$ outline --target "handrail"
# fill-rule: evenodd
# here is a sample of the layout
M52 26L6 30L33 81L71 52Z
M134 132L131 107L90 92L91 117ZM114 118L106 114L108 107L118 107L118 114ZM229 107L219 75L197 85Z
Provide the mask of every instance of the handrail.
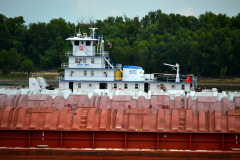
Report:
M96 56L100 56L109 57L109 51L103 51L99 53L98 53L95 51L87 51L88 53L86 54L91 53L95 53ZM74 56L73 53L73 51L68 51L70 50L66 51L65 52L65 56ZM86 51L85 50L85 52L86 52ZM112 60L111 59L111 61L112 61Z
M109 59L108 59L105 57L104 56L105 61L109 64L111 68L115 68L113 66L109 61Z

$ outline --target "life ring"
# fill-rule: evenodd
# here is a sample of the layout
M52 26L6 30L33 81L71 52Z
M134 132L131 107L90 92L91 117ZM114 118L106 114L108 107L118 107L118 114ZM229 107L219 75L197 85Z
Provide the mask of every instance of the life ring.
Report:
M83 50L83 46L79 46L79 49L82 50Z

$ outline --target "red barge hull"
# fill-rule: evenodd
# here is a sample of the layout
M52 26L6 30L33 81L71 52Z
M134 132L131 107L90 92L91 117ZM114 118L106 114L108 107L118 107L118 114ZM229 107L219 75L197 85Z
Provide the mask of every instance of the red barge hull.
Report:
M16 159L16 157L19 159L132 159L146 159L156 159L167 160L171 159L182 160L192 160L190 159L199 160L203 159L208 160L223 159L232 160L237 160L240 156L240 152L224 151L172 151L150 150L130 150L124 149L120 150L102 149L98 150L92 149L72 149L60 148L62 149L57 148L53 149L53 148L42 149L32 148L2 148L0 151L0 158L5 159Z
M42 131L30 130L26 131L22 130L2 130L0 133L0 158L15 159L15 158L22 159L100 159L133 159L131 158L145 159L204 159L202 158L213 159L219 158L224 159L240 159L239 143L239 140L235 138L239 134L225 133L165 133L135 132L118 132L96 131ZM37 148L41 145L47 148Z

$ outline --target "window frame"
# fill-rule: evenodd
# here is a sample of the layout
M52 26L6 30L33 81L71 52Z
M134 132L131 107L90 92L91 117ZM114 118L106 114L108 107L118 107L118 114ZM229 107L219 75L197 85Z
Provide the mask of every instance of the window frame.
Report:
M128 89L128 84L126 83L124 83L124 89Z
M94 76L94 70L91 70L91 76Z
M91 46L91 41L86 41L86 46Z
M87 70L84 70L84 76L87 76Z
M139 87L138 83L135 83L135 89L139 89Z
M78 40L75 40L74 43L75 46L79 46L79 44L80 44ZM77 42L79 43L76 43Z
M86 58L83 58L83 63L86 64Z
M95 63L95 59L93 58L91 58L91 64L94 64Z

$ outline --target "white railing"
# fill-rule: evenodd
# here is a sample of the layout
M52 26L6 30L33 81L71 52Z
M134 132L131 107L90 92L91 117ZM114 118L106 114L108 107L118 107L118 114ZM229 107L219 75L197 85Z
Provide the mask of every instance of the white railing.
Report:
M146 81L154 81L154 74L145 74L145 77L144 77Z
M71 51L65 51L65 56L73 56L73 52Z
M107 51L102 51L104 52L101 52L97 53L99 52L95 53L95 55L100 56L107 56L108 57L109 56L109 52Z
M69 63L62 63L61 66L61 68L69 68Z
M109 52L107 51L97 52L93 51L93 52L85 50L87 49L82 50L88 55L90 53L95 53L92 55L100 56L104 56L108 57L109 56ZM73 51L65 51L65 56L73 56Z
M115 68L119 69L122 73L123 72L122 69L122 64L116 64Z

